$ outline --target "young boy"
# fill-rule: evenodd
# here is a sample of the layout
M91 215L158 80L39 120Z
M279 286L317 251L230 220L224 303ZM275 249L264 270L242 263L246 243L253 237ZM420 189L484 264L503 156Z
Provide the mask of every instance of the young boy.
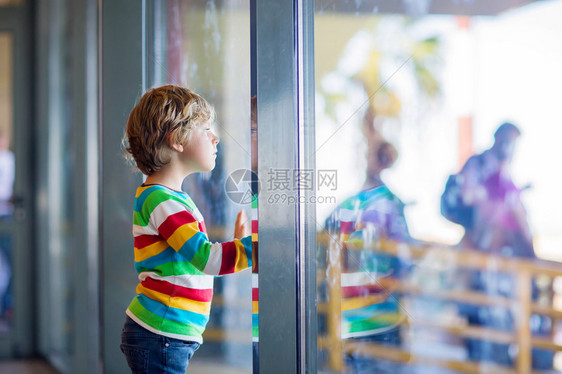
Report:
M136 289L137 295L126 310L127 318L123 329L121 348L133 373L147 373L160 372L185 374L189 360L202 342L202 335L209 318L214 276L227 274L243 270L252 266L252 245L248 221L243 211L238 214L233 241L222 243L210 243L201 214L188 194L181 191L182 180L191 173L211 171L215 166L218 138L211 129L215 114L213 108L200 96L186 88L169 85L147 91L131 112L126 127L126 150L140 171L147 175L146 181L137 190L134 206L133 225L135 265L140 282Z

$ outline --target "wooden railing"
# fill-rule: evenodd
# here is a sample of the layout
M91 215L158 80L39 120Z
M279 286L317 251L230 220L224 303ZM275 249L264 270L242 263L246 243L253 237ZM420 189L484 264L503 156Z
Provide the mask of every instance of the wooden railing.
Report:
M482 306L516 307L514 332L509 332L464 324L404 318L403 327L420 327L429 328L464 338L472 338L507 344L516 343L519 349L515 369L481 362L459 361L425 357L408 351L400 347L361 342L356 342L352 339L341 340L341 314L346 308L345 303L370 305L377 302L377 296L362 297L342 302L341 293L342 253L342 245L332 245L326 256L327 268L318 270L318 282L325 280L328 287L328 301L318 305L318 313L326 315L327 332L317 340L319 348L329 351L328 365L331 369L340 372L344 371L343 354L351 353L411 364L432 365L468 373L515 373L524 374L533 373L531 351L533 347L562 352L562 345L555 342L552 335L548 338L532 336L529 322L532 314L549 316L554 321L562 319L562 311L553 307L552 302L547 305L539 304L532 299L532 283L535 276L548 276L553 279L562 275L562 264L540 260L528 260L495 256L474 250L435 245L409 246L389 241L379 241L366 250L380 251L400 257L406 255L414 262L429 255L435 259L444 259L458 268L474 270L489 270L492 264L494 271L513 275L516 283L516 298L508 298L465 289L428 289L404 279L391 281L373 280L373 283L388 289L393 288L403 297L425 296L445 301L466 303ZM320 248L327 250L330 246L328 235L319 234L318 241ZM349 245L347 250L354 250L353 246Z
M318 283L325 281L329 286L327 303L318 302L318 313L326 316L327 332L318 338L318 348L329 351L329 366L333 371L344 372L343 354L351 353L409 364L435 366L467 373L512 373L524 374L545 372L531 371L531 348L539 348L562 352L562 345L554 341L554 337L538 337L532 335L529 324L532 313L552 317L554 327L557 320L562 320L562 310L553 307L552 302L547 305L540 304L532 299L532 281L535 276L547 276L553 279L562 275L562 263L539 260L528 260L491 255L476 250L455 248L442 245L429 245L411 246L383 240L373 244L368 250L382 251L400 257L407 255L413 262L429 257L438 260L444 260L456 267L472 270L489 270L492 264L494 271L515 275L517 293L515 298L511 298L464 289L428 289L405 279L391 281L383 280L376 280L377 285L395 290L404 298L422 296L450 302L460 302L481 306L516 307L516 325L513 333L485 327L423 319L404 319L402 324L404 328L424 328L439 331L453 336L486 340L497 343L518 345L519 351L515 368L505 367L484 362L461 361L428 357L408 351L401 347L362 342L358 343L351 339L341 340L341 313L347 308L346 303L352 304L356 307L361 304L370 305L382 299L377 295L342 300L341 293L342 254L341 246L333 246L327 257L327 269L319 269L317 276ZM209 327L204 334L204 340L209 341L220 341L225 340L241 342L251 342L251 331L231 331L227 333L219 327ZM319 248L326 250L329 245L329 236L319 232L318 239ZM222 304L223 300L220 295L216 295L212 304ZM354 246L349 246L349 250L354 250Z

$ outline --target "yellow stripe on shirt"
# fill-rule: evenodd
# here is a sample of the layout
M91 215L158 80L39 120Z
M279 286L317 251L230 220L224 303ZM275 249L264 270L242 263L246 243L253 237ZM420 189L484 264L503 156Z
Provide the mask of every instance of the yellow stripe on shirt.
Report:
M201 314L208 315L210 312L211 302L205 302L197 301L181 297L174 297L146 288L140 283L137 287L137 294L142 294L152 299L160 302L174 308L185 310L196 313Z
M248 260L247 256L246 255L245 248L241 241L235 238L234 243L236 247L236 257L235 272L237 272L245 269L249 267Z
M174 232L166 241L177 251L193 236L199 231L198 223L199 222L196 221L183 225L177 228Z
M134 248L135 262L143 261L162 252L169 247L168 243L165 241L159 241L143 248L142 249Z

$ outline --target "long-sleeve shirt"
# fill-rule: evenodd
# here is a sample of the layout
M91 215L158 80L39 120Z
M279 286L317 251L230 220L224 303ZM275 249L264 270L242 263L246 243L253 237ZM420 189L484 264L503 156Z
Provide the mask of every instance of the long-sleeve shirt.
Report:
M202 334L208 321L213 293L213 283L214 277L243 270L252 266L252 245L251 236L224 243L211 243L207 236L203 217L187 193L172 190L160 185L143 185L137 189L134 206L133 225L135 267L140 281L136 289L137 295L127 308L127 315L144 328L157 334L187 341L202 343Z
M396 257L377 251L364 249L360 251L348 252L342 267L341 282L342 301L347 300L346 307L342 312L341 336L345 339L380 334L396 326L402 319L398 296L393 290L384 285L387 280L393 280L397 276L399 261ZM405 242L411 241L404 215L404 204L383 184L382 186L363 191L345 200L331 215L326 222L326 228L340 244L337 245L345 248L346 241L353 242L358 248L362 248L364 243L373 242L377 237ZM363 299L369 295L381 296L367 306Z
M252 200L252 218L251 216L252 224L252 239L253 251L252 253L253 257L252 280L252 334L253 342L258 344L259 340L259 291L258 258L258 200L257 194L254 194L254 198Z

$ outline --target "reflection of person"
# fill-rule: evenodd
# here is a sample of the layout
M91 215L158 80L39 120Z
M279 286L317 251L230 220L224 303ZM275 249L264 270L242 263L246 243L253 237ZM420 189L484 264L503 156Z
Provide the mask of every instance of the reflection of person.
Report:
M0 218L12 216L13 210L13 203L11 202L13 191L13 187L15 172L15 160L13 152L9 148L9 138L5 129L0 126Z
M510 123L503 123L494 134L495 142L490 149L480 154L470 157L459 174L463 177L462 192L462 199L465 204L474 208L473 221L471 227L466 227L465 243L474 248L493 253L530 258L534 257L532 238L524 207L520 197L521 190L512 181L509 168L515 148L515 143L520 134L520 130L514 125Z
M367 178L360 192L348 198L336 208L326 221L326 226L332 241L343 245L342 284L342 302L347 303L342 313L341 337L345 339L351 338L386 344L398 345L401 341L399 327L403 317L401 311L397 293L393 291L392 281L399 275L400 265L398 258L385 252L361 247L380 239L386 239L402 242L411 240L404 215L404 205L398 197L391 192L381 179L381 172L392 166L398 155L396 149L389 143L381 139L374 139L374 131L366 133L368 141L367 166ZM360 357L354 354L347 354L346 363L352 373L369 372L376 370L399 370L399 366L385 362L379 362ZM377 301L364 305L364 297L369 296L380 296ZM359 251L350 249L349 245L357 246Z
M203 218L189 195L181 190L182 181L190 173L210 171L214 168L218 138L211 129L214 119L214 110L202 97L185 88L169 85L149 90L131 112L126 127L127 152L141 172L147 175L146 181L137 189L133 217L135 267L140 276L137 294L127 309L121 347L133 372L154 372L185 373L189 360L202 342L202 334L208 321L213 291L213 276L232 273L246 269L252 264L252 246L250 233L243 210L237 216L233 242L211 243L208 239Z
M514 152L516 142L522 132L513 124L507 122L498 127L494 135L495 140L492 147L480 154L470 157L460 172L460 199L470 214L471 219L464 222L465 236L462 241L463 246L480 250L488 253L525 258L535 258L531 232L521 198L521 189L516 186L512 180L509 168ZM504 308L464 305L460 308L470 324L486 326L505 331L513 331L513 315ZM471 289L494 295L511 297L515 295L514 281L511 276L488 271L484 272L474 271L468 275ZM506 345L472 339L466 340L470 360L491 361L506 365L512 365L515 358L515 350ZM552 365L552 354L548 351L533 349L533 364L534 368L549 369ZM549 334L551 323L549 318L536 315L532 317L535 322L532 326L535 334ZM533 292L536 296L538 290L535 284Z

